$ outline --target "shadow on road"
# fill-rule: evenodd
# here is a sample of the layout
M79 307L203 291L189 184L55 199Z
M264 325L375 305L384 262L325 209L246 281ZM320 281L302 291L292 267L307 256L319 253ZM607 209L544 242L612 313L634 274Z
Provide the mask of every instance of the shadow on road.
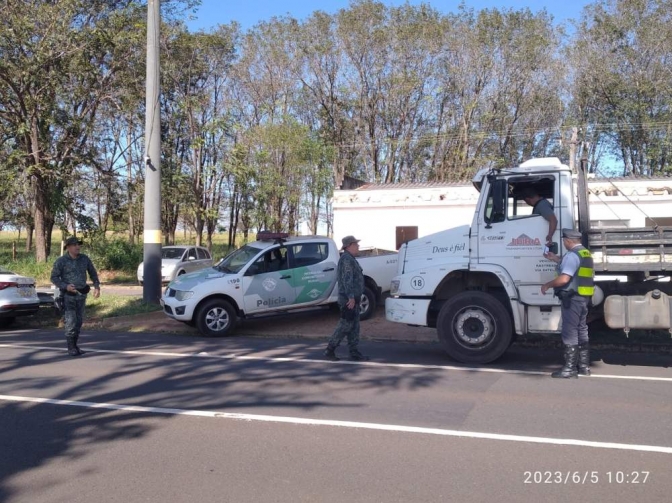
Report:
M336 365L325 362L296 364L291 362L165 356L160 358L129 354L123 355L91 352L77 360L67 357L65 352L37 349L31 350L4 349L0 364L0 395L43 397L53 399L212 411L229 411L264 414L266 409L279 407L288 411L310 411L319 408L363 408L368 405L363 401L344 402L323 395L336 385L383 393L401 389L413 390L432 386L440 377L440 370L429 369L421 374L414 369L401 369L393 374L372 372L364 366ZM131 441L149 434L164 422L173 420L176 416L151 414L153 421L146 421L149 413L108 410L6 401L0 401L0 502L12 498L12 480L24 472L55 462L86 456L112 442ZM233 354L244 357L265 352L274 358L320 357L322 344L288 341L279 347L277 339L198 339L182 336L120 333L83 335L83 349L96 350L159 351L192 354L204 352L214 355ZM3 334L0 339L2 343L53 347L63 351L64 343L61 333L42 330ZM76 481L44 480L44 491L55 484L72 484L76 492ZM90 368L91 361L99 363L98 370ZM31 437L21 432L39 432Z

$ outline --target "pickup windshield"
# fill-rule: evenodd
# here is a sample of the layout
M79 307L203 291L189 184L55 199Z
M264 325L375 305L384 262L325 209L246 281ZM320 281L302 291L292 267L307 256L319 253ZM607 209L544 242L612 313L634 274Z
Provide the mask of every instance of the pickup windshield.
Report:
M215 267L217 270L228 273L237 273L261 251L259 248L246 245L230 254L220 261Z

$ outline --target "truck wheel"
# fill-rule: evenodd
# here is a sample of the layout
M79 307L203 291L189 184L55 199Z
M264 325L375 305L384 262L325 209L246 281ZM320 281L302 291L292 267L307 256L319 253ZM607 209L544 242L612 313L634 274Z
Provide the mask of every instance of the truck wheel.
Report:
M440 341L448 354L458 361L465 363L489 363L499 358L509 347L513 334L511 317L504 306L494 296L478 291L461 292L449 300L442 306L437 319L437 329Z
M360 320L364 320L368 319L372 316L375 311L376 305L376 297L373 291L365 286L364 292L361 298L360 303Z
M219 337L224 336L230 333L236 321L236 312L228 301L221 299L213 299L204 303L198 310L195 317L196 326L202 335L212 337Z

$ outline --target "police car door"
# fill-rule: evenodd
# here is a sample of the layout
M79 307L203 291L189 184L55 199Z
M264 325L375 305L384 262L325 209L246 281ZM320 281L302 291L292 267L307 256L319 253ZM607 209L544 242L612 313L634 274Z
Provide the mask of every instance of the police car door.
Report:
M244 307L246 314L259 313L283 309L294 304L296 299L296 290L294 286L294 275L289 266L288 249L284 246L276 246L267 250L249 266L243 276Z
M337 264L329 254L329 241L312 241L304 243L297 243L292 245L292 254L295 268L294 273L296 289L296 305L309 305L318 304L326 300L332 292L336 284Z

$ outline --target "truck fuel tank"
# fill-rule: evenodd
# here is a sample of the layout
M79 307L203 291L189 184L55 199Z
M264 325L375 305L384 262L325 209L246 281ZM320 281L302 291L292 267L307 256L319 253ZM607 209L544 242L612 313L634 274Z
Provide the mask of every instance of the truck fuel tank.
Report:
M604 318L607 325L611 328L620 328L625 330L626 334L632 329L660 329L671 330L671 306L670 297L659 290L654 290L643 295L637 296L626 296L614 295L607 297L604 307Z

